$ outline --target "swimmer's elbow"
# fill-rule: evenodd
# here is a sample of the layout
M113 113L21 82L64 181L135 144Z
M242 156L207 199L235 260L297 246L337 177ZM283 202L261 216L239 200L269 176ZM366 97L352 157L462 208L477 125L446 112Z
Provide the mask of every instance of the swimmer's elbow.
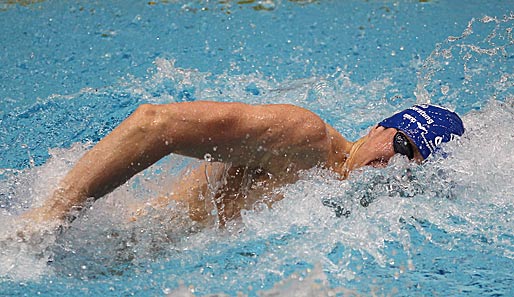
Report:
M172 120L177 120L175 115L175 117L170 116L170 114L176 114L176 112L171 109L178 107L179 106L167 105L169 106L162 105L146 104L142 104L137 108L131 116L133 120L132 123L132 127L139 133L144 133L146 136L157 135L163 136L163 131L166 131L167 127L172 123Z
M142 129L144 129L149 128L150 124L154 122L155 122L155 118L157 113L157 108L155 105L149 104L142 104L135 110L131 116L132 119L134 124L138 127Z

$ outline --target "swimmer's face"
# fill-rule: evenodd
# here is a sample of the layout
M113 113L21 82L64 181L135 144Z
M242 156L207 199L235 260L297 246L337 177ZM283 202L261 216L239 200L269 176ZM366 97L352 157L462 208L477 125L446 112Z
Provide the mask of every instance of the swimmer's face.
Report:
M385 167L391 158L396 154L401 154L406 156L410 159L420 163L423 159L423 158L416 146L406 135L394 128L385 128L381 126L374 126L366 136L356 142L357 147L352 152L350 159L350 163L348 167L350 170L364 166Z

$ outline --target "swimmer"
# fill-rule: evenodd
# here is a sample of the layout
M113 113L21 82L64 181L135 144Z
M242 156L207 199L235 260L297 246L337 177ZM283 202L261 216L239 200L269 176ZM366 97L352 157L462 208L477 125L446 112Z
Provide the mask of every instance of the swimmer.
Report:
M297 180L299 171L318 166L335 171L344 180L352 170L365 166L384 167L395 154L403 155L414 162L421 163L438 149L440 145L464 133L463 123L457 114L444 108L432 105L417 105L396 114L372 127L368 134L355 142L348 141L343 136L314 113L293 105L250 105L242 103L229 103L197 101L162 105L142 105L131 115L83 156L63 179L58 187L41 207L35 208L24 214L23 218L35 224L67 219L73 209L82 208L88 199L99 199L127 181L133 176L169 154L177 154L204 160L202 165L183 176L168 196L155 198L150 205L165 206L172 200L187 203L190 219L200 222L208 220L215 206L220 224L239 217L242 209L251 209L258 200L270 205L282 197L273 194L273 190ZM214 204L205 202L210 190ZM217 184L214 191L210 184ZM141 208L134 215L140 214Z

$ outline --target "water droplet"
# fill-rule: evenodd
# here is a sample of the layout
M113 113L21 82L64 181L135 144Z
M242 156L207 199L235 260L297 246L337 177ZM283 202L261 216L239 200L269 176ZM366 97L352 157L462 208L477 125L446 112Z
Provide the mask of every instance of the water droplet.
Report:
M452 58L452 54L450 50L446 49L444 50L442 50L442 56L447 59L448 59Z
M443 95L447 95L449 91L450 87L448 86L442 86L441 88L441 92Z
M211 154L207 153L204 155L204 160L208 162L211 162L212 161L212 157Z

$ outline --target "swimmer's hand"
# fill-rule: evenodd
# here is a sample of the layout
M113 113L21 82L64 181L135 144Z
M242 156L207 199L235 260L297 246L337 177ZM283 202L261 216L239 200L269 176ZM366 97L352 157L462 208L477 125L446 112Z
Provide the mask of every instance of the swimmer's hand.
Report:
M45 201L42 206L32 208L20 215L17 219L17 235L21 240L25 240L32 235L44 231L52 232L64 226L68 222L70 222L72 217L78 213L77 207L69 206L69 199L65 198L67 194L61 189L54 191L51 197Z
M65 220L61 219L50 213L45 211L44 207L39 207L30 210L23 214L18 217L14 225L16 230L15 233L16 240L22 242L28 242L33 240L34 236L38 236L45 233L52 233L60 229L64 224Z
M63 218L52 210L48 210L46 206L39 207L33 208L24 213L20 216L20 220L24 222L27 225L31 225L35 227L40 226L52 225L57 223L64 222Z
M40 216L39 211L35 209L31 209L30 211L19 216L10 215L1 219L6 225L0 234L0 249L3 248L2 243L4 244L10 242L22 244L26 244L30 246L38 246L52 240L56 237L52 235L61 234L64 225L62 220L50 220L46 217Z

